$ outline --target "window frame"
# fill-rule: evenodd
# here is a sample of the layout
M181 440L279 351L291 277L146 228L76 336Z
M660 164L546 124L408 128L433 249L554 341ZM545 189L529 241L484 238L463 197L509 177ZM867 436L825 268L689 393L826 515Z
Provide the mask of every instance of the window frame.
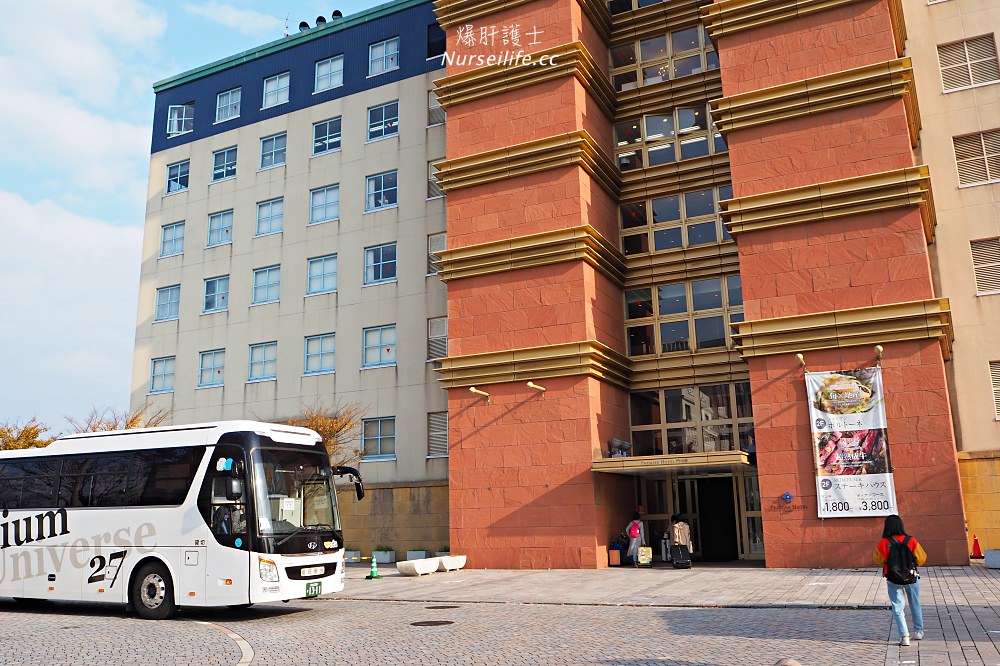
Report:
M256 269L253 270L252 295L251 306L280 302L280 272L281 268L280 264L276 264ZM259 289L263 289L265 294L264 299L258 300L257 294ZM259 276L263 278L264 282L259 285L258 281ZM271 275L276 275L277 279L273 280ZM270 297L273 288L275 295Z
M696 102L689 104L682 104L666 109L661 113L644 114L640 117L616 122L613 129L615 145L615 163L621 173L654 168L678 163L688 160L703 158L728 152L728 147L722 134L713 121L709 104L705 102ZM681 111L694 111L694 116L705 113L704 128L681 128ZM649 122L658 118L664 118L669 116L672 126L669 134L649 135ZM701 140L705 141L706 153L699 155L684 156L684 145ZM624 141L620 131L630 123L635 130L638 122L640 131L638 139ZM650 154L665 155L668 147L674 158L651 164ZM633 163L625 161L630 157L638 155L638 160ZM627 163L632 165L623 168Z
M396 241L364 247L364 272L363 285L368 286L389 283L398 281L398 246ZM384 256L386 248L392 248L393 257L387 261ZM392 270L392 277L375 277L376 271L380 276L388 270Z
M394 415L387 417L379 417L363 419L361 428L362 434L362 462L383 461L396 460L396 419ZM376 442L376 447L377 453L372 455L366 455L365 452L367 443L373 440ZM392 440L392 453L383 453L383 441ZM371 438L367 432L369 424L377 424L377 433ZM392 435L383 435L383 424L387 425L391 422L392 428Z
M340 87L344 86L344 54L340 54L316 61L314 67L314 89L313 94L315 94ZM324 64L330 64L331 68L330 72L326 74L320 74L320 66ZM332 66L335 61L339 61L339 83L332 83L338 70ZM322 87L320 85L320 79L324 77L329 77L332 84Z
M340 151L342 146L342 116L337 116L313 124L313 132L312 155L314 157L328 153ZM335 137L336 146L328 147L322 150L317 150L320 140L317 133L322 125L326 125L327 132L323 137L324 144L328 146L335 140L331 137ZM338 129L335 134L329 133L330 125L336 121Z
M391 170L371 175L366 177L365 202L365 213L381 210L398 207L398 170ZM387 192L391 192L393 200L385 203L376 205L379 194L384 200ZM395 180L395 184L390 187L385 187L385 177L392 176ZM373 183L379 179L383 189L373 189Z
M202 388L219 387L224 386L225 348L199 352L199 371L197 388ZM206 370L211 371L213 379L217 373L220 378L216 381L204 382L203 380ZM206 358L211 358L211 366L206 366L205 362ZM221 355L221 364L216 363L216 359Z
M719 69L718 55L707 33L701 23L676 28L661 34L657 34L612 45L609 56L609 78L617 94L631 90L670 82ZM676 49L674 36L692 29L698 29L698 46L693 48ZM647 59L643 59L643 45L661 38L665 41L663 52ZM694 57L699 56L699 64L697 70L678 76L676 72L677 63ZM658 66L667 66L667 75L657 81L645 82L646 70ZM627 53L631 51L632 62L616 65L615 54L616 49L623 59L628 59ZM629 75L634 75L634 84L626 85Z
M260 155L259 170L261 171L286 165L287 153L287 131L260 138ZM273 147L269 150L264 149L267 141L273 141ZM271 163L265 166L265 156L270 156ZM278 139L283 139L283 145L279 148L277 148ZM281 156L281 161L277 163L276 159L279 152Z
M310 296L324 294L333 293L337 291L338 256L336 252L331 254L310 258L307 261L307 287L306 296ZM318 289L312 288L314 278L318 278L322 287ZM322 272L315 275L313 273L313 266L321 266ZM332 287L327 287L327 281L332 275ZM331 264L334 269L331 271L326 270Z
M262 91L262 105L261 110L275 107L289 102L290 96L290 70L268 77L263 80ZM268 90L268 86L269 82L274 82L275 86L272 90ZM269 95L274 96L275 101L269 104L268 99ZM282 86L283 81L285 85Z
M251 383L267 381L276 381L277 363L277 341L271 341L260 343L253 343L249 345L248 367L247 383ZM254 350L260 350L262 355L261 359L257 361L254 360ZM267 371L268 363L273 364L273 373L269 375L263 373ZM254 368L259 366L262 374L254 376ZM268 351L273 351L273 357L268 359Z
M206 248L215 247L232 244L232 233L234 217L234 209L229 209L209 214L208 227L208 236ZM212 241L212 236L213 232L218 232L221 240L224 235L228 234L228 239L224 239L214 243ZM217 230L213 226L216 220L220 221Z
M943 93L948 94L1000 83L1000 58L998 52L995 33L985 34L937 45L936 49L938 58L939 74ZM948 87L948 81L946 77L946 70L955 70L963 67L968 76L969 84ZM973 65L981 65L993 61L996 78L976 82ZM942 57L942 50L959 45L963 46L964 61L946 65ZM987 40L992 50L992 55L984 58L973 58L968 47L978 40Z
M427 417L427 459L449 458L450 449L448 432L449 422L447 410L438 412L428 412ZM443 442L434 442L435 436L443 437ZM443 445L443 452L440 451Z
M241 97L241 87L237 87L232 89L218 93L217 95L215 124L229 121L240 117ZM223 117L223 109L227 108L234 105L235 111ZM232 99L235 92L235 106ZM227 96L225 100L225 104L223 104L223 96Z
M179 283L173 285L157 288L156 293L156 301L154 311L154 323L176 320L179 319L179 311L181 286ZM161 316L160 312L165 307L168 313L164 316ZM161 302L161 294L165 296L166 300ZM171 298L171 296L176 296L176 298ZM172 310L173 314L170 314Z
M426 276L431 276L438 275L441 270L440 263L442 259L439 253L447 250L447 231L430 234L427 237L427 271ZM441 239L440 243L437 241Z
M399 35L387 39L369 44L368 69L368 76L369 78L381 75L399 69L400 53L401 42ZM381 69L378 71L373 71L373 65L377 60L381 62ZM377 56L374 55L374 50L378 47L383 47L383 52ZM394 43L395 52L388 50L388 47ZM391 66L385 67L387 61L390 62Z
M339 220L339 200L340 186L338 182L330 185L320 187L310 190L309 196L310 202L309 220L308 226L316 225ZM335 214L331 217L323 217L319 219L315 219L314 215L316 211L322 209L324 215L328 215L331 206L335 206L336 210ZM324 196L324 201L320 204L316 204L315 199L317 195L322 193ZM336 201L331 203L330 198L331 193L336 193Z
M236 177L237 169L237 156L238 146L233 146L213 152L213 159L212 182L218 182ZM219 176L220 170L219 157L222 156L223 160L221 167L222 176ZM231 162L228 158L231 151L232 157Z
M164 197L165 196L187 191L189 187L190 169L190 159L186 159L167 165L167 174ZM171 182L175 182L178 186L174 189L171 189ZM172 170L176 167L177 170L176 175L172 175Z
M1000 237L993 237L974 240L970 240L970 251L973 268L973 273L977 297L996 295L1000 294Z
M230 276L227 274L204 279L203 286L203 305L202 314L209 314L228 311L228 303ZM210 295L217 303L222 300L222 305L211 308L208 307L208 302ZM209 287L211 283L216 290L211 294L209 294ZM224 290L219 290L219 286L224 284Z
M733 242L721 214L721 202L732 198L732 185L727 183L693 190L686 190L636 201L629 201L618 204L619 239L621 252L627 257L642 254L654 254L679 251L700 246ZM688 197L711 190L713 212L709 214L690 214ZM656 221L657 202L667 202L673 198L677 199L676 205L677 217ZM691 243L693 228L702 227L709 224L713 225L714 240ZM680 235L680 244L657 248L658 235L675 231ZM638 222L627 221L626 216L633 216Z
M176 355L151 358L151 368L150 375L149 394L166 393L170 393L174 391L174 386L176 359ZM158 373L157 371L158 363L162 363L163 370ZM156 389L156 381L159 377L161 381L161 386Z
M283 232L283 197L279 197L256 203L256 213L255 238L260 237L267 236ZM262 222L266 222L266 228L262 229ZM263 210L267 210L267 214L262 216ZM278 210L277 214L274 213L276 206Z
M393 137L399 135L399 100L395 100L367 108L367 136L366 143L377 141ZM394 106L395 116L389 115ZM377 114L380 117L373 120L373 113ZM373 130L381 132L373 136Z
M309 336L305 336L303 375L309 375L330 374L336 372L335 363L335 353L336 337L335 333L328 333ZM319 356L319 368L314 370L309 369L310 358ZM310 342L319 341L320 349L317 351L310 352ZM332 342L333 348L328 351L324 349L325 343L328 341ZM330 362L330 367L324 367L324 358L329 356Z
M431 363L435 367L441 367L441 359L447 358L448 350L448 316L441 316L427 318L427 362ZM439 328L443 328L443 333L439 331L437 333L433 332L434 327ZM443 350L443 355L436 355L437 349Z
M362 333L362 369L384 367L391 367L397 365L397 347L398 343L397 328L396 324L386 324L386 325L367 327L363 328ZM368 362L368 349L379 349L378 355L379 359L377 362ZM368 334L371 332L378 332L378 340L377 344L369 344ZM383 356L382 349L391 347L391 360L383 360ZM391 331L392 335L392 342L388 343L384 341L385 333Z
M167 224L161 226L161 238L159 258L173 257L184 254L185 224L185 220ZM171 248L176 248L179 243L179 248L169 252L166 251L167 243L170 243ZM168 230L173 230L174 234L170 239L166 239ZM179 228L180 236L178 237L176 232Z
M996 128L952 137L952 141L959 188L976 187L1000 182L1000 128ZM964 182L962 164L970 164L975 161L982 161L982 170L986 175L986 180L975 180ZM973 138L979 139L976 147L981 150L976 155L960 157L960 147L959 142L966 142ZM968 145L961 148L964 153L972 146ZM987 144L995 144L995 149L989 149Z
M195 105L193 101L182 104L169 105L167 112L167 139L172 138L186 134L194 131ZM173 129L178 120L181 124L182 129L178 130ZM174 111L178 109L182 111L179 117L174 117ZM186 130L182 128L189 126Z

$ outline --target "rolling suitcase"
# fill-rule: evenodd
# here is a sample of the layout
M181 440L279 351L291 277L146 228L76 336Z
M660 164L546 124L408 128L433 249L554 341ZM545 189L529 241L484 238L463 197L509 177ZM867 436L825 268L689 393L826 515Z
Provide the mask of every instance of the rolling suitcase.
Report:
M670 548L670 552L674 569L684 569L691 568L691 559L688 547L684 544L673 544Z
M639 567L652 567L652 551L651 547L643 547L638 547L637 562Z

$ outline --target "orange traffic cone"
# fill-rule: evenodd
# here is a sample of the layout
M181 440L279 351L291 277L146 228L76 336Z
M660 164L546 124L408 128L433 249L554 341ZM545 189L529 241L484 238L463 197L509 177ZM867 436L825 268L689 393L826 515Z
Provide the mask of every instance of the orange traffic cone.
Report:
M985 559L979 543L977 535L973 534L973 539L972 552L970 556L971 559Z

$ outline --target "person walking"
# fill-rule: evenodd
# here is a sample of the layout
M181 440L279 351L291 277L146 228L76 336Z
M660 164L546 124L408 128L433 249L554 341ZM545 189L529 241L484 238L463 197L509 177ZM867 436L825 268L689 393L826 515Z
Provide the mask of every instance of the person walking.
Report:
M638 512L634 512L632 519L627 526L625 532L628 536L630 540L627 555L632 557L634 566L638 568L639 548L645 545L646 542L643 523Z
M923 616L919 598L919 576L916 568L925 564L927 555L916 539L906 533L900 516L894 514L886 517L882 537L875 549L873 556L875 563L883 566L883 575L887 581L888 594L895 622L900 634L900 646L910 646L910 636L904 613L904 595L909 606L914 626L914 640L921 640L924 636Z

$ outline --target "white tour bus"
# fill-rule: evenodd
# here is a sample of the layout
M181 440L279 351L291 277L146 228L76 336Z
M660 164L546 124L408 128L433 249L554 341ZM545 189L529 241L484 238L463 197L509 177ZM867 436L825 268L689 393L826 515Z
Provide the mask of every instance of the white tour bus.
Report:
M354 483L359 500L365 492L356 468L330 467L329 456L318 435L309 429L247 421L223 422L63 436L46 448L0 452L0 597L39 600L77 600L126 603L145 619L170 618L179 606L232 606L308 597L344 589L344 549L333 477L347 475Z

